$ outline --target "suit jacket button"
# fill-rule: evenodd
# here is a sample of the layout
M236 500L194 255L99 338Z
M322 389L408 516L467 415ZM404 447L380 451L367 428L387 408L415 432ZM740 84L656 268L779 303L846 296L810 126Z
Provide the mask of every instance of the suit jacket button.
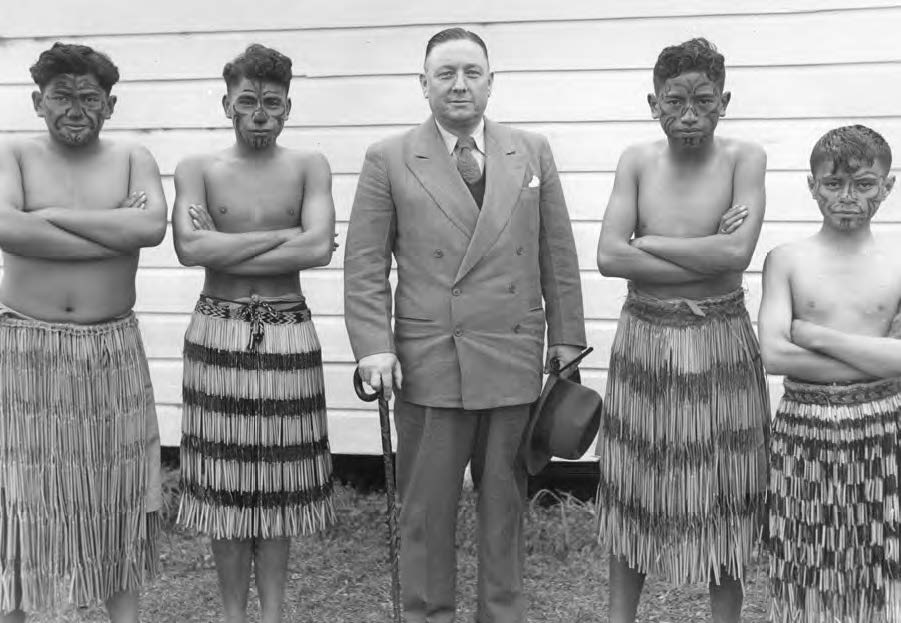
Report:
M517 247L516 252L515 250L516 255L522 255L524 251L523 247L521 246L519 247Z
M454 331L454 336L457 337L461 337L463 334L463 330L460 328L456 328Z
M443 257L443 251L440 249L438 249L433 252L433 256L436 258L440 258L439 259Z
M514 333L519 333L521 329L521 325L519 324L515 324L512 329Z
M460 296L462 292L460 288L454 288L452 291L453 296Z

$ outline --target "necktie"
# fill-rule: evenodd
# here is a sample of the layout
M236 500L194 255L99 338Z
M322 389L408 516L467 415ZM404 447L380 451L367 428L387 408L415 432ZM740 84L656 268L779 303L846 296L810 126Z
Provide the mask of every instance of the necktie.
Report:
M471 151L475 148L475 142L472 136L459 137L455 148L457 168L465 182L471 185L476 183L482 178L482 173Z

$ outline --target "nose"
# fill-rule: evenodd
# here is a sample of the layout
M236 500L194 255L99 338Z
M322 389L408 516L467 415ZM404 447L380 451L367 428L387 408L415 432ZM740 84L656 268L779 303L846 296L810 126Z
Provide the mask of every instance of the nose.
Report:
M698 117L694 109L694 105L689 104L686 109L682 116L682 121L685 123L692 124L697 123Z
M452 88L455 91L465 91L467 88L464 77L463 71L461 70L456 73L455 79Z
M841 188L840 198L845 199L854 199L854 187L853 182L849 181L847 184L843 185L842 190Z
M268 120L269 116L264 109L260 105L254 112L252 118L255 123L264 123Z
M70 102L69 106L66 110L66 117L73 118L77 119L83 116L84 111L80 103L77 98L73 98Z

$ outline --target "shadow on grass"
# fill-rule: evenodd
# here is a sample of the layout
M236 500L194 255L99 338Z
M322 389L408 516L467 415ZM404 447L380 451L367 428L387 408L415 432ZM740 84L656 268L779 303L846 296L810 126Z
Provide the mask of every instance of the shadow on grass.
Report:
M321 535L295 540L292 550L284 621L297 623L385 623L391 621L390 582L385 534L383 493L360 493L347 487L336 488L337 525ZM607 623L607 558L595 543L594 506L569 494L558 494L543 488L532 496L526 521L527 558L525 588L530 600L529 620L538 623ZM216 576L207 539L170 527L161 541L162 576L146 587L141 598L143 623L217 623L222 620ZM700 623L710 620L706 585L673 586L649 577L639 611L639 621L659 623ZM458 523L458 622L474 621L476 563L474 493L466 491L460 507ZM745 623L766 622L765 570L759 565L749 570L743 619ZM68 609L28 618L36 623L99 623L107 620L101 607L81 610ZM174 521L177 477L166 475L170 504L167 517ZM250 621L260 620L255 592L251 589Z

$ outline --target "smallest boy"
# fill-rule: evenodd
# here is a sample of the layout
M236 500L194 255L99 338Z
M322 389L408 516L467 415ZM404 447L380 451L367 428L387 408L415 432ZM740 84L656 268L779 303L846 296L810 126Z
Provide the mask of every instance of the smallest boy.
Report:
M898 414L901 404L901 342L890 335L901 301L901 252L896 241L875 240L871 230L871 219L892 188L891 151L883 137L867 127L856 125L829 130L815 145L810 158L809 188L824 218L820 231L812 237L777 247L769 253L764 266L759 328L763 359L768 373L785 375L785 392L774 419L771 452L769 529L770 576L774 621L840 621L850 623L900 619L901 605L898 530Z

